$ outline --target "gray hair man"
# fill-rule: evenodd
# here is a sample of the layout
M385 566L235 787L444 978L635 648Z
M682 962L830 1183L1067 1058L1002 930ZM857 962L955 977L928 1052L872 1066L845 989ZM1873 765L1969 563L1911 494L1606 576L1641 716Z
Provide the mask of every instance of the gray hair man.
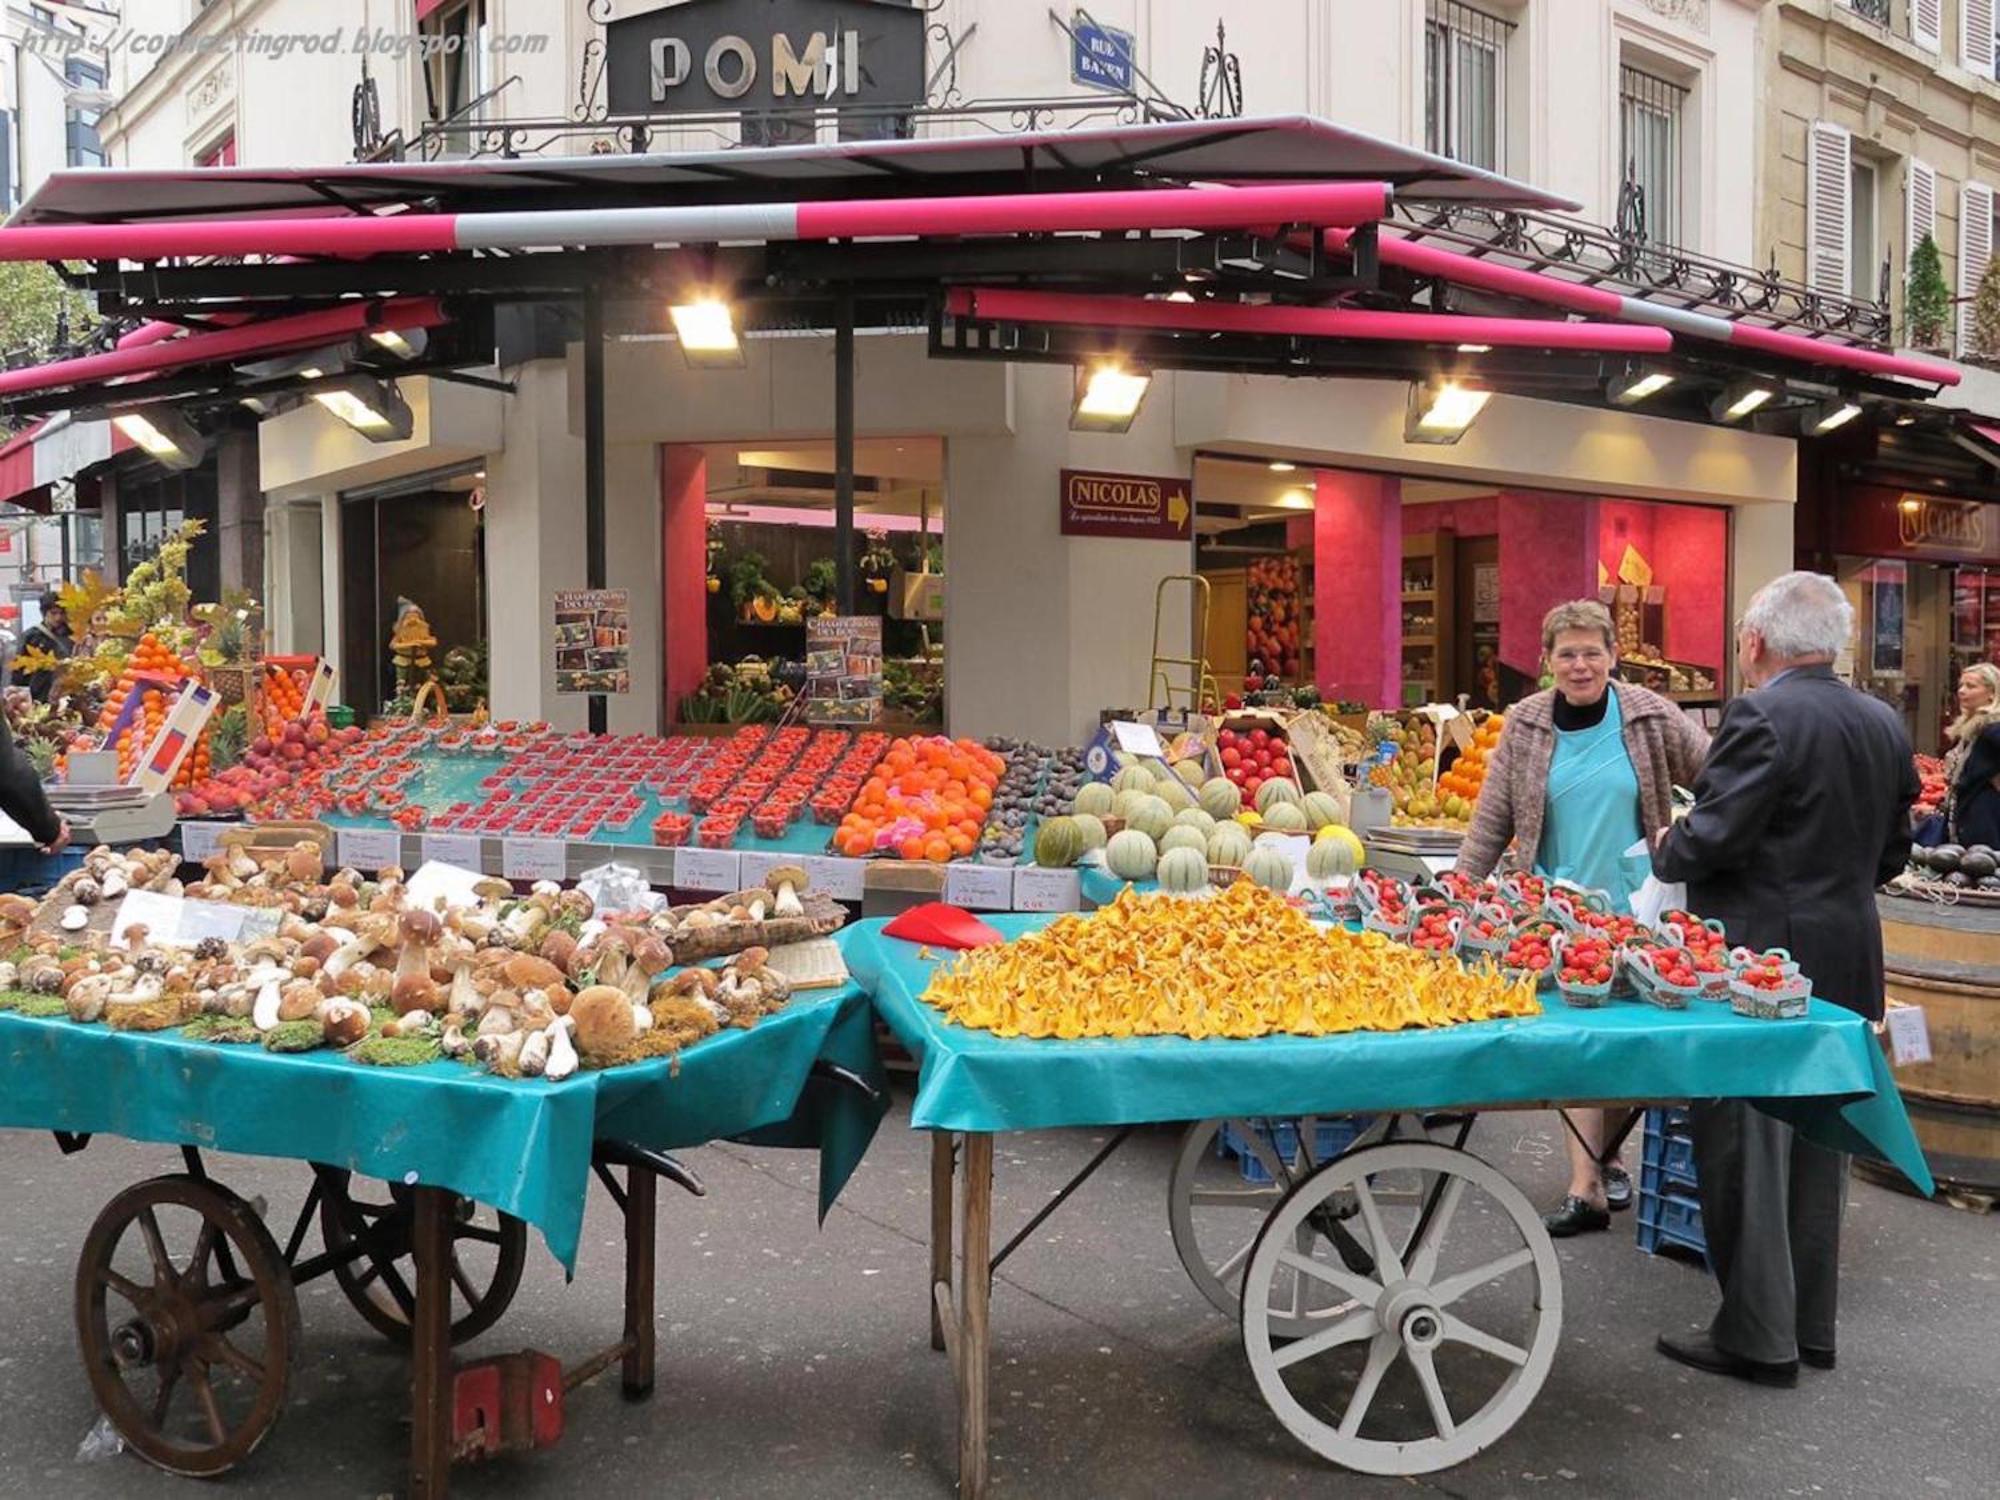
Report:
M1882 949L1873 891L1904 868L1910 845L1910 812L1919 790L1909 741L1894 711L1840 682L1830 665L1850 641L1855 613L1836 581L1818 573L1792 572L1775 579L1756 593L1737 628L1737 664L1750 692L1729 702L1695 787L1694 808L1659 840L1653 866L1662 880L1687 882L1690 908L1724 923L1732 944L1789 949L1821 998L1879 1020L1883 1005ZM1800 1362L1824 1369L1834 1366L1839 1227L1847 1173L1846 1156L1798 1136L1791 1127L1739 1099L1698 1103L1692 1121L1706 1240L1723 1301L1708 1328L1691 1336L1661 1335L1660 1352L1691 1367L1771 1385L1795 1385Z

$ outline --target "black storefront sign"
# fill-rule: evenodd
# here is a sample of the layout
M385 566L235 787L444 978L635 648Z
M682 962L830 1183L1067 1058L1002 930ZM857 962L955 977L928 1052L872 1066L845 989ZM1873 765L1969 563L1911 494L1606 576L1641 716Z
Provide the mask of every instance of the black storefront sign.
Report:
M605 30L608 110L617 115L742 112L917 104L924 94L924 15L911 5L880 0L690 0L610 23Z

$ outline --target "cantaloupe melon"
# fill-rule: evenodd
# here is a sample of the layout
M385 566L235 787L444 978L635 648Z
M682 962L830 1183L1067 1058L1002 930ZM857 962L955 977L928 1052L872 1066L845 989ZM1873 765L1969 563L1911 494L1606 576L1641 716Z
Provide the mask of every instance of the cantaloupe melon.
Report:
M1111 812L1114 799L1114 790L1108 783L1091 781L1079 787L1073 800L1073 811L1101 817Z
M1111 837L1106 850L1106 864L1113 875L1125 880L1144 880L1152 878L1157 868L1158 852L1153 840L1144 833L1128 828Z
M1206 781L1200 789L1199 805L1217 820L1233 817L1242 807L1241 790L1227 778L1217 776Z
M1289 889L1293 873L1292 863L1280 850L1269 845L1259 845L1252 849L1242 865L1244 876L1257 884L1273 891L1284 892Z
M1192 894L1208 886L1208 867L1203 854L1198 850L1182 847L1167 849L1158 862L1157 875L1161 890L1176 894Z

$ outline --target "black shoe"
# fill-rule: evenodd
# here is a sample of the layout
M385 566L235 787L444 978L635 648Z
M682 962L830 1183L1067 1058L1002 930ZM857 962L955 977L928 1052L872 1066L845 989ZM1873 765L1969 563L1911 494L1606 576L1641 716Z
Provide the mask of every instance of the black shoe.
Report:
M1674 1361L1704 1372L1731 1376L1759 1385L1791 1389L1798 1384L1798 1361L1770 1363L1752 1360L1732 1354L1717 1347L1708 1333L1704 1331L1682 1336L1660 1335L1655 1342L1657 1350Z
M1606 1208L1595 1206L1585 1199L1573 1195L1565 1197L1559 1208L1543 1216L1544 1227L1552 1238L1567 1238L1583 1233L1608 1230L1610 1222L1610 1213Z
M1831 1348L1817 1348L1800 1344L1799 1349L1800 1360L1804 1365L1821 1370L1833 1370L1836 1366L1836 1351Z
M1603 1169L1603 1182L1608 1209L1613 1212L1624 1211L1631 1206L1633 1195L1632 1183L1626 1169L1614 1162L1605 1165Z

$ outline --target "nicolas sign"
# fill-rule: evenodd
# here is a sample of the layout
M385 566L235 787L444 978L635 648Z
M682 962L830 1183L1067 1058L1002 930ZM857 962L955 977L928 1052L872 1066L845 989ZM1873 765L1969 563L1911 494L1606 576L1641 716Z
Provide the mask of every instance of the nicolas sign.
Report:
M865 104L916 104L923 98L924 13L894 0L687 0L609 23L606 29L606 83L609 112L622 115L793 109Z

